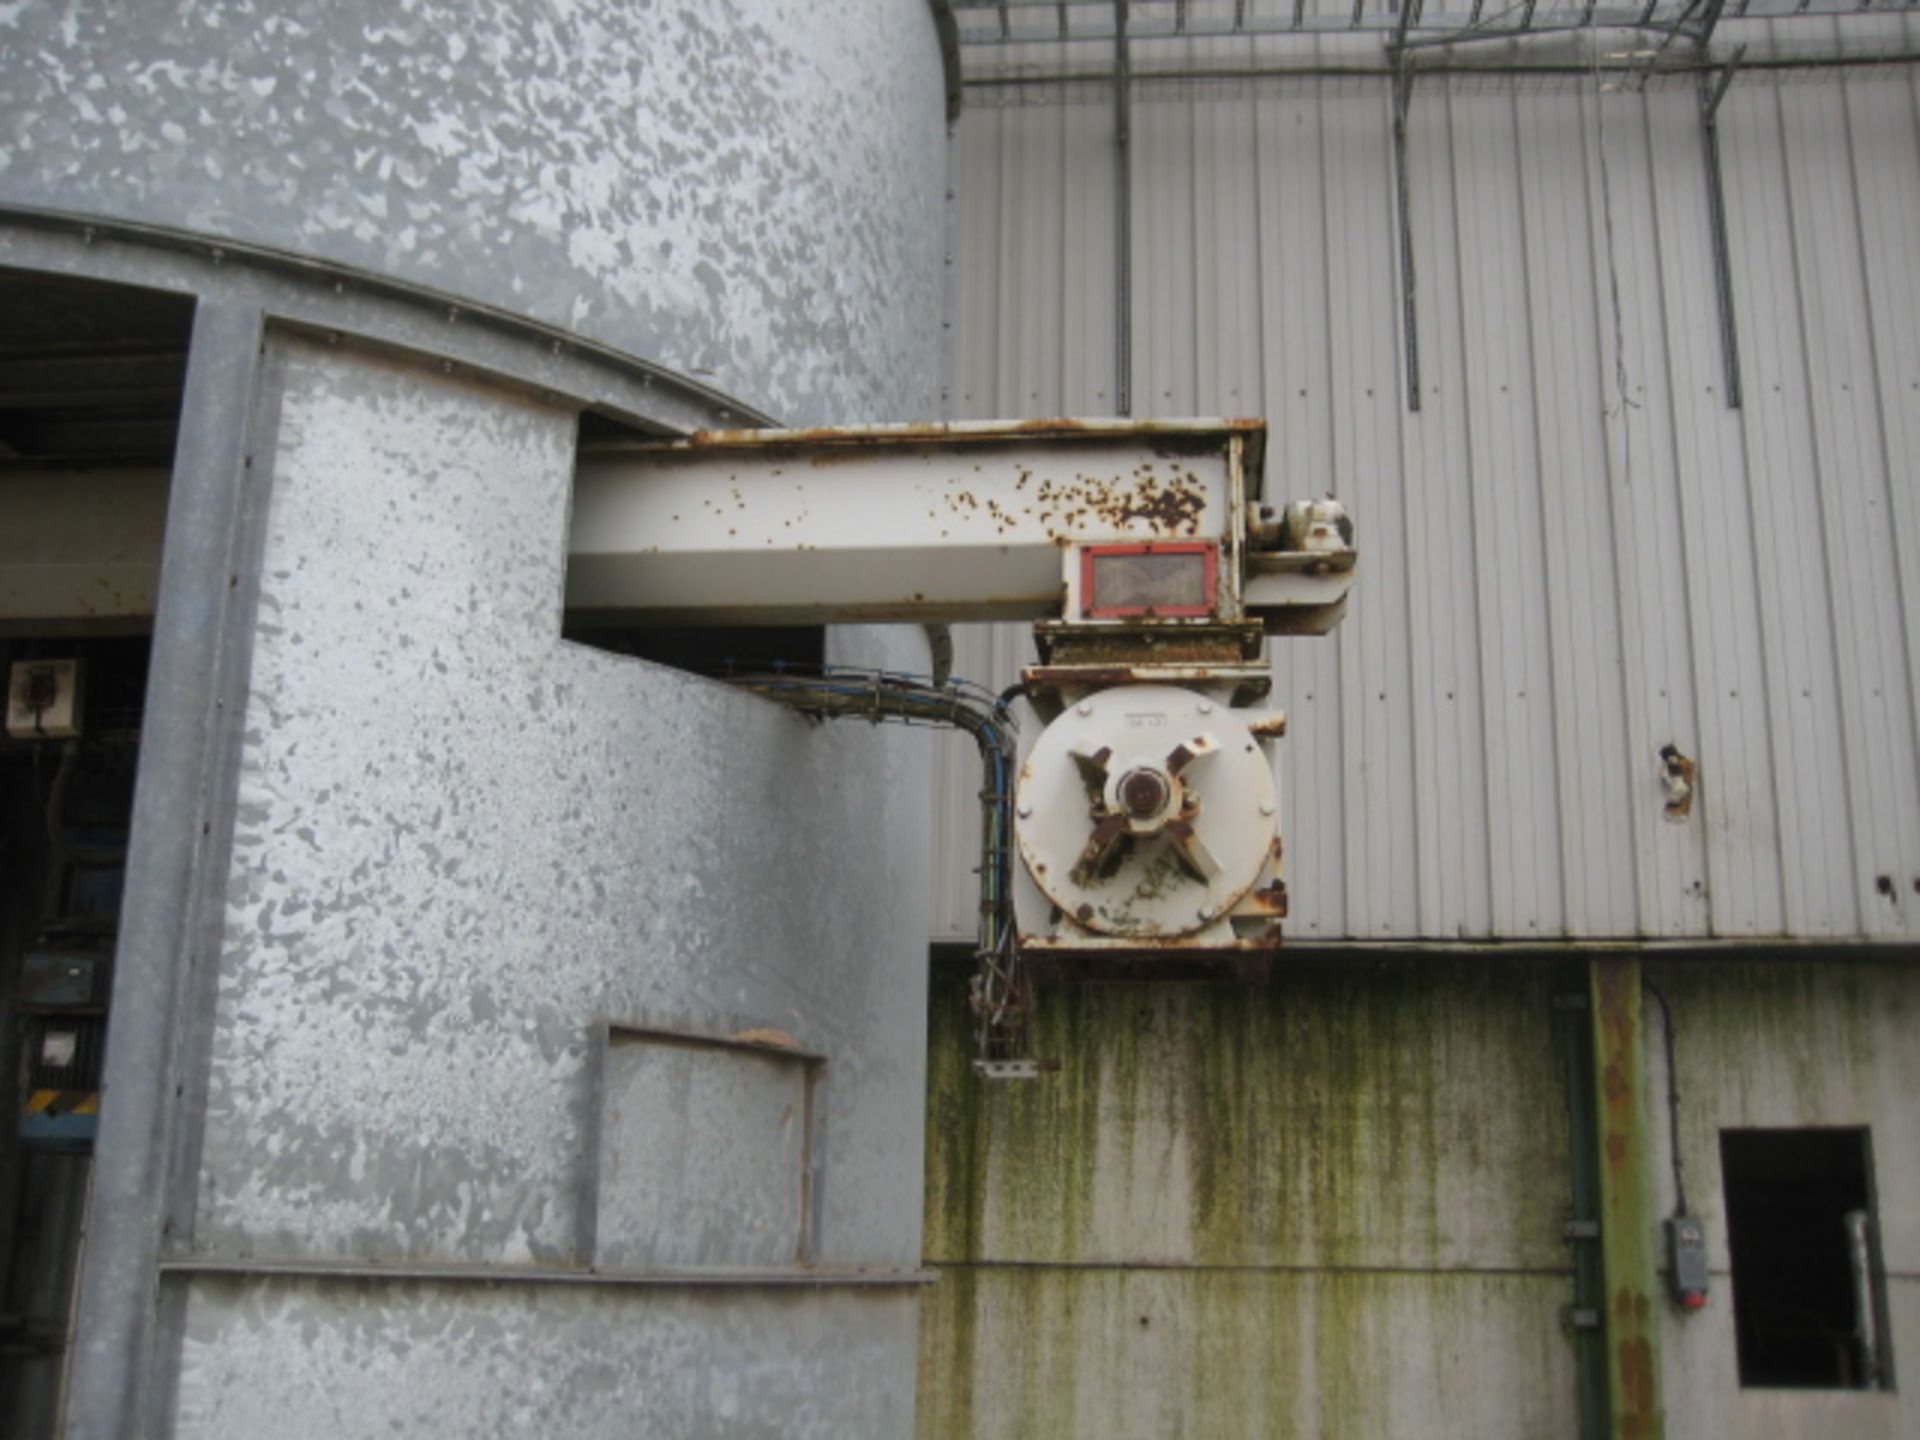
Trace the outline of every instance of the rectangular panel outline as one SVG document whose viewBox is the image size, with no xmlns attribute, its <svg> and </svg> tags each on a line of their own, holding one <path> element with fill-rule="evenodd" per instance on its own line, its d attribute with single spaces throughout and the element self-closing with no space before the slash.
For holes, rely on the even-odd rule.
<svg viewBox="0 0 1920 1440">
<path fill-rule="evenodd" d="M 782 1273 L 813 1268 L 819 1252 L 815 1168 L 820 1151 L 821 1089 L 828 1057 L 816 1051 L 693 1031 L 670 1030 L 652 1026 L 603 1021 L 591 1027 L 588 1066 L 588 1113 L 583 1131 L 582 1180 L 578 1203 L 576 1260 L 585 1269 L 603 1275 L 694 1275 L 712 1272 L 711 1266 L 620 1267 L 599 1265 L 595 1259 L 599 1246 L 600 1158 L 605 1137 L 605 1110 L 609 1057 L 615 1041 L 648 1043 L 676 1048 L 752 1055 L 760 1058 L 788 1061 L 800 1066 L 803 1095 L 799 1198 L 794 1258 L 783 1266 L 741 1268 Z"/>
</svg>

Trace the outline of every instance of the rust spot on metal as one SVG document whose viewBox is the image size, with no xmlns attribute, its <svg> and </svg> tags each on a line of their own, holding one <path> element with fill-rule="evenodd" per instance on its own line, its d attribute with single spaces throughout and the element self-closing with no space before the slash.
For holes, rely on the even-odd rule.
<svg viewBox="0 0 1920 1440">
<path fill-rule="evenodd" d="M 1669 743 L 1659 751 L 1663 766 L 1663 778 L 1668 794 L 1665 810 L 1666 818 L 1682 822 L 1690 816 L 1698 785 L 1697 762 L 1680 751 L 1676 745 Z"/>
<path fill-rule="evenodd" d="M 878 446 L 921 442 L 988 443 L 1007 437 L 1151 436 L 1159 447 L 1174 449 L 1182 439 L 1217 447 L 1231 436 L 1265 434 L 1265 421 L 1242 418 L 1211 420 L 1201 424 L 1142 420 L 1085 421 L 1065 416 L 1004 423 L 940 423 L 853 427 L 824 426 L 789 430 L 720 429 L 695 431 L 686 438 L 650 448 L 796 447 L 817 445 Z"/>
<path fill-rule="evenodd" d="M 1289 911 L 1289 896 L 1287 887 L 1284 881 L 1277 879 L 1266 886 L 1257 888 L 1249 893 L 1242 905 L 1247 908 L 1279 918 L 1287 918 Z"/>
<path fill-rule="evenodd" d="M 1142 766 L 1129 772 L 1122 778 L 1119 787 L 1119 796 L 1128 811 L 1139 818 L 1155 815 L 1166 805 L 1170 792 L 1167 779 L 1156 771 Z M 1168 826 L 1169 832 L 1176 833 L 1176 827 L 1182 828 L 1189 837 L 1192 829 L 1176 821 Z"/>
<path fill-rule="evenodd" d="M 1644 1334 L 1635 1334 L 1616 1343 L 1615 1350 L 1620 1396 L 1625 1403 L 1622 1413 L 1616 1416 L 1617 1435 L 1635 1440 L 1649 1440 L 1657 1431 L 1657 1420 L 1652 1348 Z M 1648 1307 L 1645 1295 L 1635 1295 L 1623 1290 L 1617 1295 L 1614 1310 L 1621 1327 L 1644 1330 L 1648 1322 Z"/>
<path fill-rule="evenodd" d="M 1108 814 L 1098 821 L 1072 872 L 1073 880 L 1081 884 L 1110 875 L 1124 858 L 1127 847 L 1124 843 L 1128 833 L 1128 821 L 1124 815 Z"/>
</svg>

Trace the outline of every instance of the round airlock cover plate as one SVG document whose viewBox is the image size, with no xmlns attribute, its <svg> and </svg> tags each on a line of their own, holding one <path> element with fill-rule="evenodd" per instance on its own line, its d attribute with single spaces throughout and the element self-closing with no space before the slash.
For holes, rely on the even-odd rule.
<svg viewBox="0 0 1920 1440">
<path fill-rule="evenodd" d="M 1043 894 L 1078 926 L 1101 935 L 1148 940 L 1192 935 L 1226 914 L 1260 878 L 1275 836 L 1275 784 L 1265 750 L 1234 711 L 1180 687 L 1141 685 L 1102 689 L 1068 709 L 1042 733 L 1021 771 L 1016 792 L 1016 838 L 1022 860 Z"/>
</svg>

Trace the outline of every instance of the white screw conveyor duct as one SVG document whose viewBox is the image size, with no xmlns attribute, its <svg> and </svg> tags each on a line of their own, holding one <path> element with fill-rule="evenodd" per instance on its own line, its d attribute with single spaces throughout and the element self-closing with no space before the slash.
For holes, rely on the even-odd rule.
<svg viewBox="0 0 1920 1440">
<path fill-rule="evenodd" d="M 1335 499 L 1268 501 L 1261 487 L 1265 426 L 1256 420 L 1056 421 L 710 433 L 583 456 L 576 485 L 568 607 L 656 625 L 1032 619 L 1038 662 L 1021 672 L 1026 695 L 1046 727 L 1025 741 L 1013 802 L 1016 873 L 1009 877 L 1020 955 L 1040 975 L 1163 961 L 1248 960 L 1272 954 L 1286 910 L 1276 777 L 1266 747 L 1284 733 L 1285 716 L 1263 708 L 1272 684 L 1266 636 L 1327 633 L 1341 618 L 1356 569 L 1352 522 Z"/>
</svg>

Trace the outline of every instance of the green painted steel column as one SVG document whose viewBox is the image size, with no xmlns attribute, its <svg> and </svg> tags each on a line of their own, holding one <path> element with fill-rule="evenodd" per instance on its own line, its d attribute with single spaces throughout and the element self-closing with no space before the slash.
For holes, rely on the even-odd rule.
<svg viewBox="0 0 1920 1440">
<path fill-rule="evenodd" d="M 1602 1318 L 1607 1356 L 1611 1427 L 1613 1440 L 1664 1440 L 1664 1419 L 1659 1376 L 1656 1236 L 1658 1232 L 1648 1162 L 1640 960 L 1609 957 L 1592 961 L 1589 976 L 1600 1150 L 1600 1221 L 1605 1303 Z"/>
</svg>

